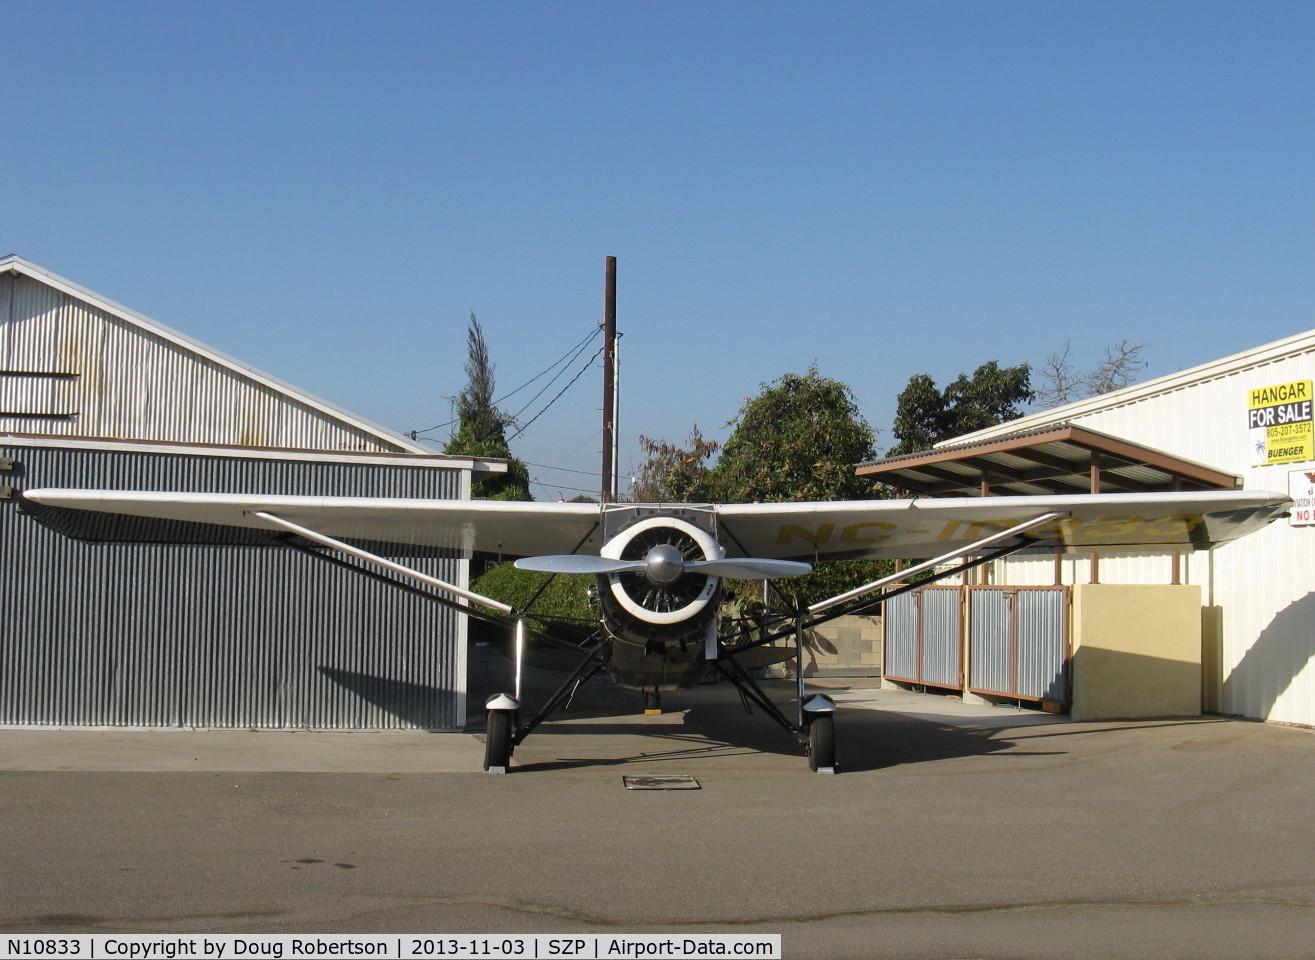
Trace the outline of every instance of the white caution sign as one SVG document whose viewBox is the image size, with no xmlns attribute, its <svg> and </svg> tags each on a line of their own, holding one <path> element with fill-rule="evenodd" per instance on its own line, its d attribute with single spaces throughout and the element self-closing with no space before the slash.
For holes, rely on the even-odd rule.
<svg viewBox="0 0 1315 960">
<path fill-rule="evenodd" d="M 1310 471 L 1290 471 L 1289 476 L 1289 495 L 1293 502 L 1290 518 L 1290 526 L 1315 526 L 1315 470 Z"/>
</svg>

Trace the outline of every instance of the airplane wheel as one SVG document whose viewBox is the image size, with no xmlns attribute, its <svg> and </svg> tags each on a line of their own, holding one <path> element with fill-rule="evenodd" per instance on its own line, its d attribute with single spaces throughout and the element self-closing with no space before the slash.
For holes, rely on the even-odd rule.
<svg viewBox="0 0 1315 960">
<path fill-rule="evenodd" d="M 500 772 L 506 772 L 511 752 L 511 710 L 488 710 L 486 714 L 486 745 L 483 769 L 488 772 L 493 767 Z"/>
<path fill-rule="evenodd" d="M 834 770 L 835 758 L 834 716 L 830 713 L 817 713 L 810 719 L 808 726 L 808 748 L 810 769 L 816 772 L 819 768 Z"/>
</svg>

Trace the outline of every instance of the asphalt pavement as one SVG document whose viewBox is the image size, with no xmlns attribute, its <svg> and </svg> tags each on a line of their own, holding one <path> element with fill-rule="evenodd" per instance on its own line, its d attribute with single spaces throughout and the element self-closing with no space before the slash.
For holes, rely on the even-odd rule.
<svg viewBox="0 0 1315 960">
<path fill-rule="evenodd" d="M 798 746 L 760 715 L 746 716 L 733 689 L 722 684 L 666 696 L 662 716 L 645 717 L 632 696 L 598 679 L 583 688 L 565 717 L 547 724 L 518 748 L 506 777 L 481 773 L 481 733 L 370 733 L 0 730 L 0 932 L 171 933 L 781 933 L 788 958 L 1307 958 L 1315 956 L 1315 734 L 1308 730 L 1212 717 L 1099 723 L 840 681 L 825 684 L 838 701 L 838 776 L 812 774 Z M 698 790 L 627 790 L 624 777 L 693 777 Z M 767 688 L 788 707 L 794 684 L 775 680 Z"/>
</svg>

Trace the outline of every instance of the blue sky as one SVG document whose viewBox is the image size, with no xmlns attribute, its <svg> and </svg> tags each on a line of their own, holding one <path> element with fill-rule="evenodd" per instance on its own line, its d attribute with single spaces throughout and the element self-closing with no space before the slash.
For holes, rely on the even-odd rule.
<svg viewBox="0 0 1315 960">
<path fill-rule="evenodd" d="M 638 462 L 638 434 L 682 441 L 694 422 L 715 439 L 759 384 L 810 366 L 849 384 L 885 449 L 898 391 L 917 372 L 945 382 L 987 360 L 1037 364 L 1069 340 L 1081 366 L 1121 339 L 1145 342 L 1150 378 L 1315 327 L 1315 4 L 1282 2 L 498 3 L 4 2 L 1 252 L 15 253 L 339 405 L 403 432 L 443 423 L 464 382 L 465 330 L 471 310 L 481 319 L 504 393 L 540 373 L 602 320 L 604 257 L 618 257 L 622 469 Z M 592 369 L 514 443 L 551 498 L 594 486 L 599 456 L 601 373 Z"/>
</svg>

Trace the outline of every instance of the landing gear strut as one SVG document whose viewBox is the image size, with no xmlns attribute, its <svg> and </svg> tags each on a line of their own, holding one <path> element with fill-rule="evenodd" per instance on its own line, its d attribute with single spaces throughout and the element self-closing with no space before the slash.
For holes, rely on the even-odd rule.
<svg viewBox="0 0 1315 960">
<path fill-rule="evenodd" d="M 814 694 L 799 705 L 799 720 L 793 724 L 766 695 L 733 655 L 727 655 L 712 663 L 713 667 L 738 688 L 747 713 L 751 712 L 750 704 L 756 705 L 782 728 L 794 736 L 807 751 L 810 769 L 820 774 L 832 774 L 836 773 L 834 718 L 835 702 L 824 694 Z"/>
<path fill-rule="evenodd" d="M 510 756 L 515 748 L 564 701 L 580 686 L 596 674 L 606 663 L 602 643 L 595 643 L 590 646 L 575 649 L 581 658 L 580 663 L 544 704 L 529 719 L 522 722 L 520 714 L 521 700 L 506 693 L 496 694 L 486 702 L 486 743 L 484 769 L 490 773 L 504 774 L 508 772 Z"/>
</svg>

